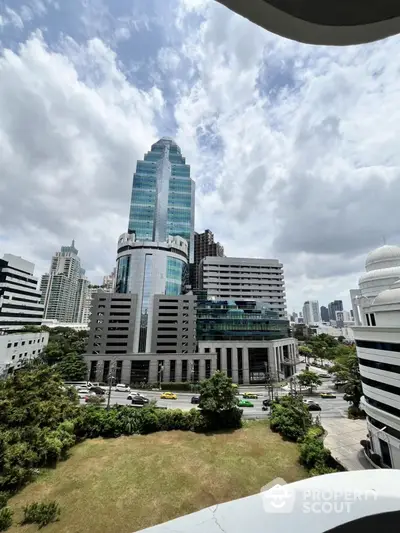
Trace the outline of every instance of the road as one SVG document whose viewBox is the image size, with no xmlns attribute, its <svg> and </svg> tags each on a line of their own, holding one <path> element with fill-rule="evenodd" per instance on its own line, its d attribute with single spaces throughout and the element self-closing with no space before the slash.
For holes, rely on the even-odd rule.
<svg viewBox="0 0 400 533">
<path fill-rule="evenodd" d="M 338 394 L 336 399 L 323 399 L 317 394 L 303 396 L 306 398 L 314 399 L 322 408 L 322 412 L 313 412 L 313 415 L 320 415 L 321 419 L 328 418 L 339 418 L 345 416 L 344 412 L 349 405 L 342 399 L 343 393 Z M 142 394 L 151 400 L 156 400 L 159 407 L 176 408 L 184 410 L 189 410 L 197 406 L 190 403 L 193 394 L 184 392 L 177 393 L 177 400 L 166 400 L 160 399 L 160 391 L 142 391 Z M 253 387 L 249 387 L 250 390 L 255 392 L 259 395 L 258 399 L 250 400 L 254 405 L 254 407 L 247 407 L 243 408 L 243 413 L 245 418 L 267 418 L 268 412 L 262 410 L 262 401 L 269 396 L 264 388 L 259 387 L 255 391 Z M 127 398 L 128 394 L 112 391 L 110 405 L 120 404 L 118 405 L 130 405 L 131 403 Z M 280 394 L 284 394 L 284 391 L 280 391 Z M 323 390 L 327 390 L 326 386 Z"/>
</svg>

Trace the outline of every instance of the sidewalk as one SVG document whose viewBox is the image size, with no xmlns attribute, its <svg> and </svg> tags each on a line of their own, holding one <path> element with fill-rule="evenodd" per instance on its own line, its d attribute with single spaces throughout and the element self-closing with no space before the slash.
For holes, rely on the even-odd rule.
<svg viewBox="0 0 400 533">
<path fill-rule="evenodd" d="M 363 450 L 360 444 L 360 440 L 366 439 L 367 429 L 365 420 L 352 420 L 344 418 L 326 419 L 322 419 L 321 423 L 327 433 L 323 444 L 330 450 L 333 457 L 349 471 L 356 470 L 373 469 L 364 456 Z"/>
</svg>

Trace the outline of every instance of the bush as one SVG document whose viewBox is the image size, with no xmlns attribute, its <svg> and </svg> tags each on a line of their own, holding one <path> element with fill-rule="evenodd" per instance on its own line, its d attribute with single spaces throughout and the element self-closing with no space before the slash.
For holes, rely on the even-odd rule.
<svg viewBox="0 0 400 533">
<path fill-rule="evenodd" d="M 8 507 L 3 507 L 0 511 L 0 532 L 6 531 L 7 530 L 11 527 L 12 523 L 13 511 Z"/>
<path fill-rule="evenodd" d="M 52 501 L 48 503 L 43 503 L 35 502 L 23 508 L 24 516 L 22 524 L 30 524 L 35 523 L 39 525 L 39 528 L 41 528 L 49 524 L 49 523 L 57 521 L 59 518 L 60 512 L 60 508 L 58 502 Z"/>
<path fill-rule="evenodd" d="M 7 503 L 10 496 L 8 492 L 2 491 L 0 491 L 0 509 L 2 509 L 7 506 Z"/>
<path fill-rule="evenodd" d="M 271 411 L 270 426 L 272 430 L 280 433 L 283 437 L 293 441 L 298 441 L 304 438 L 307 431 L 311 426 L 312 418 L 305 404 L 299 398 L 288 396 L 286 396 L 279 399 L 279 402 L 274 402 L 271 407 Z"/>
<path fill-rule="evenodd" d="M 307 433 L 307 435 L 304 439 L 300 446 L 300 463 L 304 465 L 308 469 L 310 470 L 318 466 L 326 465 L 331 455 L 329 450 L 325 448 L 321 439 L 317 438 L 312 434 Z"/>
<path fill-rule="evenodd" d="M 357 407 L 353 405 L 348 408 L 348 418 L 351 419 L 365 419 L 366 417 L 366 415 L 364 411 L 358 407 Z"/>
<path fill-rule="evenodd" d="M 334 473 L 338 472 L 337 471 L 336 469 L 329 466 L 323 463 L 316 463 L 316 465 L 309 472 L 312 477 L 322 475 Z"/>
<path fill-rule="evenodd" d="M 105 402 L 105 397 L 103 396 L 99 396 L 95 395 L 97 396 L 89 396 L 86 401 L 87 404 L 96 405 L 100 405 Z"/>
</svg>

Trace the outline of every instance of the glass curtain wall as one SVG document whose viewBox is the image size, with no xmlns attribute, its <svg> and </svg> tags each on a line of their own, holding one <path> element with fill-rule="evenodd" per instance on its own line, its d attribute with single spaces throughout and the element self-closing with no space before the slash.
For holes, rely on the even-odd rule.
<svg viewBox="0 0 400 533">
<path fill-rule="evenodd" d="M 139 352 L 142 353 L 146 351 L 146 344 L 148 324 L 149 307 L 152 294 L 151 288 L 152 288 L 151 278 L 152 276 L 152 261 L 153 257 L 152 254 L 146 254 L 145 261 L 142 293 L 141 312 L 140 332 L 139 337 Z"/>
</svg>

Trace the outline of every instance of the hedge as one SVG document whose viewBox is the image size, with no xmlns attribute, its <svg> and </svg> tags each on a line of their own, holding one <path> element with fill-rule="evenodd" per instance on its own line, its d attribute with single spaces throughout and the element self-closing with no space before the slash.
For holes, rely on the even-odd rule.
<svg viewBox="0 0 400 533">
<path fill-rule="evenodd" d="M 203 432 L 214 431 L 219 429 L 236 428 L 241 427 L 241 417 L 242 411 L 237 408 L 225 411 L 219 414 L 203 412 L 197 409 L 186 411 L 175 409 L 162 410 L 151 407 L 145 407 L 138 409 L 125 406 L 118 406 L 107 410 L 94 406 L 87 406 L 82 411 L 75 423 L 75 433 L 79 439 L 102 437 L 113 438 L 124 435 L 145 434 L 161 431 L 177 430 Z"/>
</svg>

